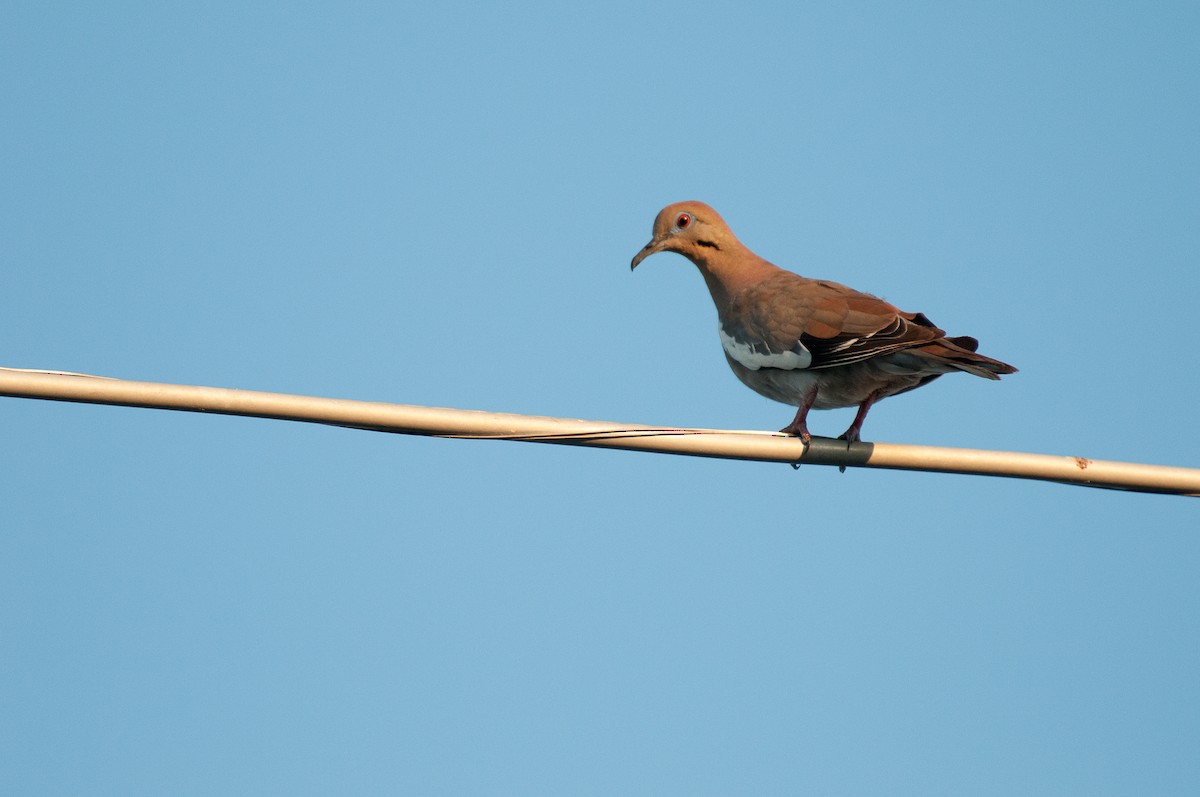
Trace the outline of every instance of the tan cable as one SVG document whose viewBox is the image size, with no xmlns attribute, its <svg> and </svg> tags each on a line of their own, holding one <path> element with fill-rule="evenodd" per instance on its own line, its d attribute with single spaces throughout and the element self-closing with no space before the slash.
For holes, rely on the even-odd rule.
<svg viewBox="0 0 1200 797">
<path fill-rule="evenodd" d="M 1200 469 L 1096 460 L 1082 457 L 877 443 L 848 444 L 827 438 L 814 438 L 807 450 L 797 438 L 765 432 L 658 427 L 340 399 L 126 380 L 49 371 L 0 368 L 0 396 L 5 396 L 271 418 L 396 433 L 458 438 L 515 440 L 771 462 L 877 468 L 997 476 L 1051 481 L 1086 486 L 1194 496 L 1200 495 Z"/>
</svg>

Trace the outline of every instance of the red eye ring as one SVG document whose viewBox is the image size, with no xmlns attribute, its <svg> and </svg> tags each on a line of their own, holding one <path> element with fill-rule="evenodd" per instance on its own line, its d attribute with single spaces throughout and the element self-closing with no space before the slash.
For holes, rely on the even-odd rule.
<svg viewBox="0 0 1200 797">
<path fill-rule="evenodd" d="M 676 217 L 675 227 L 680 230 L 685 229 L 692 223 L 692 216 L 687 213 L 681 213 Z"/>
</svg>

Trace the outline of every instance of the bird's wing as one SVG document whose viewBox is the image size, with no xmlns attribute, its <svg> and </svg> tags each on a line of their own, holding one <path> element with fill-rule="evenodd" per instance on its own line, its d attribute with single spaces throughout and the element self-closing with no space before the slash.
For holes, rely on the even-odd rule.
<svg viewBox="0 0 1200 797">
<path fill-rule="evenodd" d="M 733 301 L 730 310 L 722 320 L 722 339 L 728 354 L 748 367 L 770 367 L 819 369 L 845 365 L 942 339 L 945 333 L 920 313 L 905 313 L 883 300 L 832 282 L 805 279 L 788 271 L 743 290 Z"/>
</svg>

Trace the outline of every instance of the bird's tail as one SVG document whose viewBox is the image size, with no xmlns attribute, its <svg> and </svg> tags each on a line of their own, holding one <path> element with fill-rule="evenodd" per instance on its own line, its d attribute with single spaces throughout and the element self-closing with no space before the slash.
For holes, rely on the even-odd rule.
<svg viewBox="0 0 1200 797">
<path fill-rule="evenodd" d="M 962 371 L 981 377 L 996 380 L 1002 375 L 1015 373 L 1018 369 L 1006 363 L 976 353 L 979 344 L 975 338 L 969 336 L 945 337 L 922 346 L 915 349 L 923 356 Z"/>
</svg>

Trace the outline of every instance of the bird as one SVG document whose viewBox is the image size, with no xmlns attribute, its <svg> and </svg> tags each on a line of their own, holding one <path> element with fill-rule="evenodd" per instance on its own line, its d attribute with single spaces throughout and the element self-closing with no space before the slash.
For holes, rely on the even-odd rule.
<svg viewBox="0 0 1200 797">
<path fill-rule="evenodd" d="M 799 437 L 807 448 L 812 438 L 807 421 L 811 409 L 859 408 L 851 426 L 838 438 L 848 443 L 861 442 L 861 429 L 871 407 L 882 399 L 922 387 L 945 373 L 962 372 L 993 380 L 1018 371 L 1014 366 L 977 353 L 978 341 L 970 336 L 949 337 L 922 313 L 906 313 L 884 300 L 832 281 L 808 278 L 781 268 L 758 256 L 740 241 L 719 214 L 703 202 L 689 201 L 669 205 L 659 212 L 653 224 L 651 240 L 632 258 L 631 271 L 652 254 L 673 251 L 689 259 L 702 274 L 717 310 L 719 338 L 729 366 L 740 381 L 765 397 L 797 408 L 794 418 L 780 433 Z"/>
</svg>

